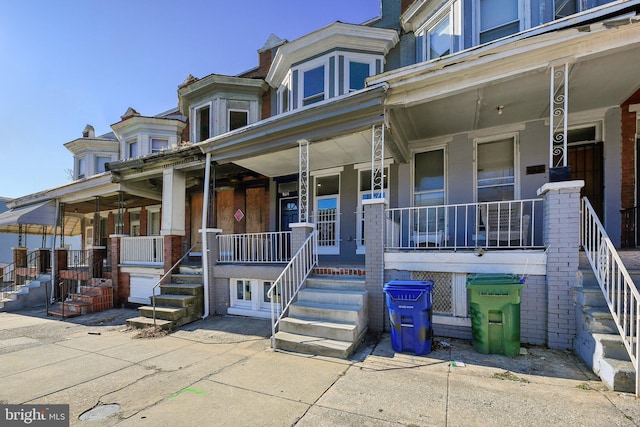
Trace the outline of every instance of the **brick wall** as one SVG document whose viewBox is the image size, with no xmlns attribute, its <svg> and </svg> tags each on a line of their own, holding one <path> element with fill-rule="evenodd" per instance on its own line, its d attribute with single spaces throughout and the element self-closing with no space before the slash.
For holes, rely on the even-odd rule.
<svg viewBox="0 0 640 427">
<path fill-rule="evenodd" d="M 576 308 L 574 296 L 577 279 L 579 249 L 580 193 L 582 181 L 569 181 L 560 183 L 548 184 L 542 187 L 542 192 L 544 199 L 544 240 L 547 250 L 547 344 L 550 348 L 567 349 L 572 348 L 576 332 Z"/>
<path fill-rule="evenodd" d="M 521 304 L 520 308 L 521 314 L 521 342 L 525 343 L 541 345 L 546 344 L 547 301 L 546 280 L 546 276 L 528 276 L 521 294 Z"/>
<path fill-rule="evenodd" d="M 384 279 L 384 225 L 385 217 L 384 215 L 385 203 L 381 202 L 377 203 L 364 204 L 365 224 L 366 231 L 365 236 L 366 257 L 365 261 L 366 275 L 365 287 L 368 293 L 369 330 L 376 332 L 382 331 L 384 328 L 385 306 L 383 289 Z"/>
<path fill-rule="evenodd" d="M 640 104 L 640 90 L 638 90 L 628 99 L 621 105 L 621 160 L 621 172 L 622 180 L 620 188 L 621 194 L 621 205 L 622 209 L 632 208 L 636 206 L 636 157 L 637 113 L 629 111 L 629 105 L 634 104 Z M 633 218 L 629 217 L 628 219 L 623 215 L 622 222 L 622 230 L 635 230 L 635 223 L 627 224 L 626 221 L 628 220 L 633 222 Z M 623 242 L 626 236 L 622 236 Z"/>
</svg>

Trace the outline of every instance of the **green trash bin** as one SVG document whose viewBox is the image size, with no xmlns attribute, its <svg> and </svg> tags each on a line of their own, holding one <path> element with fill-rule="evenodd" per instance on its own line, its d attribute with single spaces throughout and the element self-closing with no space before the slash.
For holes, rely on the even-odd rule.
<svg viewBox="0 0 640 427">
<path fill-rule="evenodd" d="M 503 354 L 507 356 L 514 357 L 518 355 L 520 350 L 520 312 L 521 290 L 524 286 L 524 280 L 515 275 L 499 274 L 474 274 L 467 277 L 467 287 L 470 297 L 470 311 L 472 327 L 473 345 L 478 352 L 485 354 Z"/>
</svg>

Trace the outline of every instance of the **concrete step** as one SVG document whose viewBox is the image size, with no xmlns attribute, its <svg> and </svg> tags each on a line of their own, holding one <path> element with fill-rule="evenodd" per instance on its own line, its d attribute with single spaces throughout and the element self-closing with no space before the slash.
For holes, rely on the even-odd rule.
<svg viewBox="0 0 640 427">
<path fill-rule="evenodd" d="M 187 316 L 187 309 L 183 307 L 174 307 L 156 306 L 155 311 L 156 319 L 168 320 L 173 322 L 177 321 L 183 317 Z M 143 306 L 138 308 L 139 311 L 142 317 L 153 318 L 153 312 L 154 310 L 152 306 Z"/>
<path fill-rule="evenodd" d="M 360 332 L 357 324 L 353 323 L 344 323 L 324 321 L 324 320 L 300 318 L 289 317 L 281 320 L 279 328 L 280 331 L 294 334 L 327 339 L 353 342 L 358 339 Z"/>
<path fill-rule="evenodd" d="M 609 308 L 595 307 L 583 307 L 581 311 L 582 319 L 582 323 L 577 326 L 588 332 L 606 334 L 618 334 L 618 330 L 608 309 Z"/>
<path fill-rule="evenodd" d="M 310 302 L 306 301 L 298 301 L 291 305 L 289 311 L 289 317 L 304 318 L 311 318 L 346 323 L 359 323 L 359 312 L 363 309 L 362 305 L 348 305 Z"/>
<path fill-rule="evenodd" d="M 156 306 L 181 307 L 187 307 L 192 305 L 196 303 L 197 299 L 194 295 L 173 295 L 161 294 L 151 298 L 155 300 Z"/>
<path fill-rule="evenodd" d="M 137 328 L 139 329 L 147 327 L 154 326 L 154 322 L 153 319 L 145 317 L 134 317 L 136 318 L 131 318 L 126 321 L 127 326 Z M 165 330 L 170 330 L 173 328 L 173 324 L 171 321 L 159 319 L 156 319 L 155 325 Z"/>
<path fill-rule="evenodd" d="M 179 284 L 201 284 L 202 286 L 203 281 L 203 277 L 201 273 L 181 273 L 177 274 L 172 274 L 171 279 L 172 283 Z"/>
<path fill-rule="evenodd" d="M 602 347 L 602 357 L 607 358 L 616 359 L 626 361 L 630 361 L 628 353 L 622 339 L 619 335 L 609 334 L 602 334 L 594 333 L 593 336 L 596 341 L 599 342 Z"/>
<path fill-rule="evenodd" d="M 635 393 L 635 371 L 631 362 L 608 358 L 604 358 L 600 360 L 598 375 L 605 384 L 606 384 L 609 389 L 620 392 Z"/>
<path fill-rule="evenodd" d="M 321 338 L 295 334 L 287 332 L 280 331 L 275 334 L 276 349 L 278 349 L 308 354 L 340 358 L 348 358 L 354 351 L 358 343 Z"/>
<path fill-rule="evenodd" d="M 338 289 L 328 288 L 310 288 L 302 289 L 298 294 L 298 301 L 304 301 L 320 303 L 328 303 L 350 305 L 364 305 L 367 294 L 365 290 Z"/>
<path fill-rule="evenodd" d="M 160 285 L 161 292 L 160 293 L 164 295 L 168 294 L 171 295 L 195 295 L 193 296 L 203 295 L 203 291 L 204 287 L 202 283 L 174 283 L 164 284 Z"/>
<path fill-rule="evenodd" d="M 334 276 L 316 276 L 309 276 L 306 281 L 306 288 L 326 288 L 338 290 L 365 290 L 365 282 L 364 278 L 355 278 L 351 277 L 337 278 Z"/>
</svg>

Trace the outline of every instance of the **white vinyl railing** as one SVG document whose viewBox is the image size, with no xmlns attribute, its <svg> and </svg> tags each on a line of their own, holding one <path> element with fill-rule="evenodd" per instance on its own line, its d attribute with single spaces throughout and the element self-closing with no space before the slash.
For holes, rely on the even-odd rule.
<svg viewBox="0 0 640 427">
<path fill-rule="evenodd" d="M 306 279 L 318 261 L 317 240 L 317 234 L 314 230 L 293 257 L 268 291 L 267 296 L 270 300 L 271 307 L 272 333 L 271 341 L 273 350 L 276 350 L 276 344 L 275 335 L 278 329 L 280 320 L 285 316 L 291 303 L 293 302 Z"/>
<path fill-rule="evenodd" d="M 219 258 L 217 262 L 232 263 L 287 263 L 291 258 L 290 242 L 291 240 L 291 232 L 267 232 L 263 233 L 236 234 L 224 235 L 218 235 Z"/>
<path fill-rule="evenodd" d="M 640 295 L 628 272 L 622 262 L 615 248 L 587 198 L 585 197 L 582 202 L 581 217 L 581 244 L 594 272 L 627 351 L 636 373 L 635 382 L 635 393 L 638 398 L 640 389 L 639 382 L 638 358 L 640 354 L 639 332 L 640 328 Z"/>
<path fill-rule="evenodd" d="M 397 250 L 418 249 L 470 249 L 474 248 L 543 249 L 544 245 L 542 240 L 543 220 L 543 199 L 525 199 L 509 201 L 487 202 L 404 208 L 386 209 L 385 245 L 387 249 Z"/>
<path fill-rule="evenodd" d="M 164 264 L 164 240 L 163 236 L 140 236 L 138 237 L 123 237 L 121 243 L 120 263 L 125 264 Z"/>
</svg>

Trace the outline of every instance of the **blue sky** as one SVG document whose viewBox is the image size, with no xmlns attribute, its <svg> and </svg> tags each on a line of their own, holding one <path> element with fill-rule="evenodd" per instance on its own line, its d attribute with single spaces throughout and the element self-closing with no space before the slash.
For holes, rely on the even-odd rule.
<svg viewBox="0 0 640 427">
<path fill-rule="evenodd" d="M 379 0 L 170 0 L 0 0 L 0 196 L 15 198 L 70 182 L 67 172 L 73 165 L 72 155 L 62 144 L 79 137 L 86 124 L 93 125 L 98 135 L 110 132 L 110 125 L 118 121 L 129 106 L 146 115 L 155 115 L 177 105 L 177 87 L 189 73 L 199 78 L 212 73 L 234 75 L 255 67 L 258 60 L 258 52 L 272 32 L 283 39 L 292 40 L 338 20 L 349 23 L 361 23 L 379 15 Z"/>
</svg>

